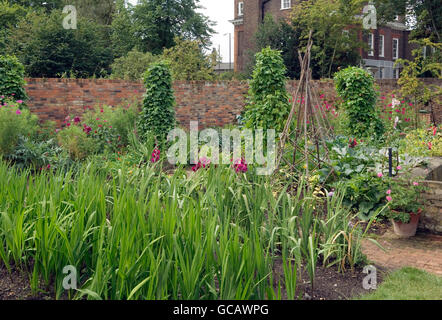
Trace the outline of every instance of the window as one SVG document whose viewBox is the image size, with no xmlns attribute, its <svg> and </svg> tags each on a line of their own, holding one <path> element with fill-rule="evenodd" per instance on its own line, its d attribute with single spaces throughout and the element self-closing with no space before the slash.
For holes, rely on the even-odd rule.
<svg viewBox="0 0 442 320">
<path fill-rule="evenodd" d="M 291 0 L 281 0 L 281 9 L 287 9 L 291 8 Z"/>
<path fill-rule="evenodd" d="M 379 35 L 379 57 L 384 57 L 384 35 Z"/>
<path fill-rule="evenodd" d="M 393 71 L 393 77 L 394 79 L 398 79 L 400 74 L 400 70 L 398 68 L 394 68 Z"/>
<path fill-rule="evenodd" d="M 373 56 L 374 54 L 374 37 L 372 33 L 371 32 L 368 36 L 368 49 L 369 47 L 368 54 L 369 56 Z"/>
<path fill-rule="evenodd" d="M 392 49 L 393 59 L 398 59 L 399 55 L 399 39 L 395 38 L 393 38 L 393 44 Z"/>
<path fill-rule="evenodd" d="M 244 2 L 239 2 L 238 5 L 238 16 L 243 16 L 244 4 Z"/>
</svg>

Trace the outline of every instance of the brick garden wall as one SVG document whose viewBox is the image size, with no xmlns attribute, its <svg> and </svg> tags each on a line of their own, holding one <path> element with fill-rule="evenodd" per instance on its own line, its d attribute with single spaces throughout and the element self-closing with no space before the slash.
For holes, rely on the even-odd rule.
<svg viewBox="0 0 442 320">
<path fill-rule="evenodd" d="M 28 104 L 32 112 L 38 115 L 41 120 L 55 120 L 60 127 L 66 115 L 77 115 L 82 113 L 85 107 L 100 104 L 116 106 L 128 99 L 142 99 L 144 88 L 141 82 L 132 82 L 120 80 L 96 79 L 42 79 L 28 78 L 26 90 L 30 98 Z M 188 126 L 189 121 L 199 121 L 201 127 L 223 126 L 232 123 L 236 123 L 236 118 L 241 112 L 245 104 L 245 95 L 248 90 L 248 82 L 230 81 L 207 82 L 203 81 L 178 81 L 174 83 L 177 118 L 181 125 Z M 324 93 L 327 101 L 333 103 L 336 98 L 333 82 L 328 80 L 314 82 L 320 93 Z M 399 88 L 394 80 L 378 80 L 381 94 L 388 94 Z M 297 81 L 288 81 L 287 86 L 288 91 L 292 93 L 296 90 Z M 437 122 L 442 123 L 442 108 L 439 104 L 437 108 Z M 435 79 L 427 79 L 435 84 L 442 85 L 442 81 Z"/>
</svg>

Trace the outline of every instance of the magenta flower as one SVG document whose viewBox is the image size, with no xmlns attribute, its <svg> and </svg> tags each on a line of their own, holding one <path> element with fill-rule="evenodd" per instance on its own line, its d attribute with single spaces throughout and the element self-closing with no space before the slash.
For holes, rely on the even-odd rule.
<svg viewBox="0 0 442 320">
<path fill-rule="evenodd" d="M 382 173 L 378 173 L 377 175 L 379 178 L 383 177 L 383 174 Z"/>
<path fill-rule="evenodd" d="M 155 148 L 152 153 L 151 158 L 151 162 L 154 163 L 158 162 L 160 159 L 160 153 L 161 153 L 159 149 L 157 148 Z"/>
<path fill-rule="evenodd" d="M 74 119 L 74 123 L 78 123 L 82 121 L 81 120 L 79 116 L 76 116 Z"/>
<path fill-rule="evenodd" d="M 386 197 L 387 201 L 390 201 L 388 202 L 392 201 L 392 197 L 391 196 L 388 196 Z"/>
<path fill-rule="evenodd" d="M 415 186 L 418 186 L 420 184 L 417 182 L 413 182 L 414 187 Z"/>
<path fill-rule="evenodd" d="M 391 194 L 391 189 L 387 190 L 386 194 L 389 195 Z"/>
<path fill-rule="evenodd" d="M 22 104 L 23 102 L 23 100 L 18 100 L 16 101 L 18 104 Z"/>
<path fill-rule="evenodd" d="M 248 171 L 248 167 L 244 158 L 242 158 L 234 161 L 234 163 L 233 167 L 236 173 L 242 172 L 244 173 Z"/>
<path fill-rule="evenodd" d="M 401 170 L 403 168 L 400 166 L 401 165 L 397 166 L 397 170 Z"/>
<path fill-rule="evenodd" d="M 23 113 L 18 109 L 17 108 L 16 113 L 17 115 L 21 115 Z"/>
</svg>

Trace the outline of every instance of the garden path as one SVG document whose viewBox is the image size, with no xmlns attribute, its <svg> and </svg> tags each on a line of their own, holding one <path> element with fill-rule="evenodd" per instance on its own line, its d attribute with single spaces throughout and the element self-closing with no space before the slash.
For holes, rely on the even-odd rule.
<svg viewBox="0 0 442 320">
<path fill-rule="evenodd" d="M 429 234 L 416 234 L 416 236 L 406 239 L 400 238 L 391 231 L 387 231 L 386 233 L 376 239 L 386 252 L 382 250 L 372 242 L 365 239 L 362 246 L 363 252 L 372 263 L 390 269 L 398 269 L 407 266 L 418 268 L 437 275 L 442 276 L 442 236 Z"/>
</svg>

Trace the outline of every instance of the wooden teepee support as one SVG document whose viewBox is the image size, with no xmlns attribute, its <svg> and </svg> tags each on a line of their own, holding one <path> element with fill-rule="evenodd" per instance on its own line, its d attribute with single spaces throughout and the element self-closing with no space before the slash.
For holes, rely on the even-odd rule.
<svg viewBox="0 0 442 320">
<path fill-rule="evenodd" d="M 312 74 L 310 69 L 312 40 L 310 31 L 307 47 L 304 56 L 298 50 L 298 56 L 301 68 L 301 73 L 299 82 L 294 97 L 291 110 L 288 117 L 278 145 L 277 162 L 276 168 L 279 169 L 283 161 L 289 166 L 289 170 L 293 172 L 304 173 L 308 179 L 310 170 L 311 169 L 321 168 L 321 164 L 329 162 L 328 149 L 325 140 L 331 135 L 331 131 L 327 116 L 320 102 L 316 87 L 311 82 Z M 301 163 L 305 163 L 302 170 L 297 169 L 297 165 Z M 293 152 L 293 156 L 287 157 L 288 152 Z M 322 146 L 324 152 L 321 157 L 320 150 Z M 294 118 L 295 114 L 297 115 L 296 123 Z M 313 162 L 313 168 L 309 167 Z M 289 149 L 288 145 L 292 146 Z"/>
</svg>

